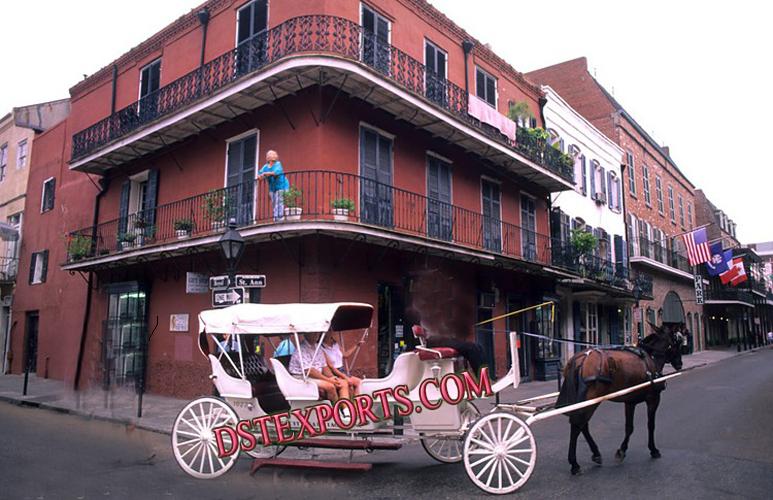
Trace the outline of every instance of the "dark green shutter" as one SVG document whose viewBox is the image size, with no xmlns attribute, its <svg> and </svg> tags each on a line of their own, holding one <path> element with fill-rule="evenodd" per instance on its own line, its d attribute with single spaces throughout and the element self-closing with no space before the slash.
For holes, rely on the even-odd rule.
<svg viewBox="0 0 773 500">
<path fill-rule="evenodd" d="M 127 180 L 122 184 L 121 191 L 119 212 L 118 231 L 117 238 L 127 232 L 129 208 L 129 201 L 131 185 L 131 181 Z M 121 243 L 117 240 L 118 249 L 121 250 Z"/>
<path fill-rule="evenodd" d="M 158 187 L 159 173 L 158 169 L 151 169 L 148 173 L 148 177 L 145 200 L 145 204 L 142 208 L 143 212 L 143 217 L 146 223 L 146 228 L 145 230 L 146 236 L 153 236 L 150 232 L 154 231 L 154 227 L 156 223 L 156 211 L 158 195 Z"/>
<path fill-rule="evenodd" d="M 41 283 L 46 283 L 48 265 L 48 261 L 49 251 L 45 250 L 40 253 L 40 257 L 38 257 L 43 259 L 41 277 Z"/>
<path fill-rule="evenodd" d="M 36 266 L 36 261 L 38 257 L 38 255 L 35 251 L 31 253 L 30 266 L 29 271 L 28 284 L 33 284 L 34 278 L 34 270 Z"/>
</svg>

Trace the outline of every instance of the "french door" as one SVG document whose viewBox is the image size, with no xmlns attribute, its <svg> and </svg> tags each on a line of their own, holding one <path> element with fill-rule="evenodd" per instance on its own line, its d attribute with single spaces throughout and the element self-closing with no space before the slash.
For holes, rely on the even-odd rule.
<svg viewBox="0 0 773 500">
<path fill-rule="evenodd" d="M 481 184 L 483 223 L 483 244 L 484 248 L 497 253 L 501 251 L 501 199 L 500 186 L 496 183 L 482 179 Z"/>
<path fill-rule="evenodd" d="M 446 69 L 447 56 L 446 53 L 428 41 L 425 44 L 425 77 L 426 97 L 444 107 L 447 105 L 447 92 Z"/>
<path fill-rule="evenodd" d="M 227 167 L 227 177 L 226 181 L 227 193 L 222 201 L 227 217 L 220 221 L 226 224 L 233 218 L 239 226 L 252 224 L 254 212 L 255 184 L 255 175 L 257 148 L 257 134 L 254 133 L 246 137 L 228 142 Z"/>
<path fill-rule="evenodd" d="M 362 25 L 363 30 L 362 35 L 362 58 L 364 62 L 382 73 L 386 74 L 390 74 L 390 49 L 389 40 L 390 22 L 385 18 L 363 4 L 361 13 Z"/>
<path fill-rule="evenodd" d="M 536 259 L 536 204 L 534 199 L 528 196 L 522 195 L 521 200 L 522 248 L 523 259 L 532 261 Z"/>
<path fill-rule="evenodd" d="M 253 0 L 238 10 L 237 17 L 237 50 L 236 57 L 237 65 L 236 69 L 239 76 L 249 73 L 264 66 L 267 62 L 268 32 L 268 9 L 267 0 Z"/>
<path fill-rule="evenodd" d="M 427 231 L 429 237 L 448 241 L 452 240 L 453 224 L 451 197 L 451 169 L 449 163 L 432 156 L 428 156 L 427 192 L 428 196 L 427 217 Z"/>
<path fill-rule="evenodd" d="M 146 293 L 135 284 L 126 284 L 112 287 L 108 289 L 108 315 L 104 325 L 103 360 L 105 370 L 104 379 L 105 389 L 114 386 L 133 386 L 138 390 L 142 386 L 145 366 L 147 327 L 146 316 L 147 298 Z"/>
<path fill-rule="evenodd" d="M 393 144 L 391 139 L 369 128 L 361 127 L 360 132 L 360 165 L 361 177 L 360 186 L 361 218 L 363 222 L 392 228 L 393 222 L 393 194 L 392 181 L 393 177 L 392 158 L 392 150 Z"/>
</svg>

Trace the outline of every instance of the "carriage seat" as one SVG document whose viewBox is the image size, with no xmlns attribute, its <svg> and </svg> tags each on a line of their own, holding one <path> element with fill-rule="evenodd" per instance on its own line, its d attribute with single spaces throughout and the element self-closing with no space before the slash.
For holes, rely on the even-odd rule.
<svg viewBox="0 0 773 500">
<path fill-rule="evenodd" d="M 320 400 L 319 391 L 318 387 L 315 383 L 294 377 L 284 366 L 279 360 L 272 358 L 270 359 L 276 377 L 276 381 L 282 393 L 287 401 L 315 401 Z"/>
<path fill-rule="evenodd" d="M 386 388 L 392 388 L 402 385 L 407 386 L 409 390 L 413 390 L 422 380 L 422 376 L 424 368 L 415 352 L 406 352 L 400 354 L 396 359 L 390 372 L 386 377 L 380 378 L 364 378 L 361 383 L 360 389 L 360 393 L 372 395 L 374 391 Z"/>
<path fill-rule="evenodd" d="M 456 349 L 449 347 L 437 347 L 429 348 L 419 347 L 417 348 L 419 359 L 422 361 L 429 361 L 441 359 L 450 359 L 458 357 L 459 353 Z"/>
</svg>

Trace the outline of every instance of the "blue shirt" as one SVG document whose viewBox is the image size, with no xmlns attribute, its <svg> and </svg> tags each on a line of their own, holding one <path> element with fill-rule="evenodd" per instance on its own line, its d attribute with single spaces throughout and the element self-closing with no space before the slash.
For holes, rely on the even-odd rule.
<svg viewBox="0 0 773 500">
<path fill-rule="evenodd" d="M 269 188 L 270 192 L 275 192 L 281 190 L 285 190 L 289 189 L 289 182 L 284 174 L 281 162 L 277 160 L 274 163 L 272 167 L 266 164 L 259 170 L 259 174 L 269 173 L 273 173 L 273 176 L 268 177 Z"/>
</svg>

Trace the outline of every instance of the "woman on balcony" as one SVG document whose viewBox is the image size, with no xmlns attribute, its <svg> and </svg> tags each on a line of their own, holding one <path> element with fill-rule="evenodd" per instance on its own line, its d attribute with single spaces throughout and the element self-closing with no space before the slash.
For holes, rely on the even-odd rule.
<svg viewBox="0 0 773 500">
<path fill-rule="evenodd" d="M 259 180 L 267 178 L 269 185 L 269 192 L 272 202 L 274 221 L 281 220 L 284 214 L 284 204 L 283 197 L 285 192 L 289 187 L 289 182 L 284 174 L 282 165 L 278 158 L 277 152 L 273 150 L 269 150 L 266 154 L 266 164 L 259 170 L 258 177 Z"/>
</svg>

